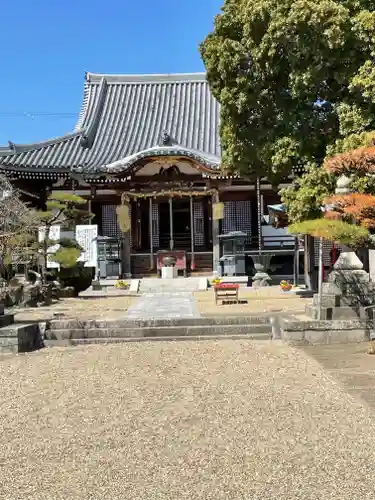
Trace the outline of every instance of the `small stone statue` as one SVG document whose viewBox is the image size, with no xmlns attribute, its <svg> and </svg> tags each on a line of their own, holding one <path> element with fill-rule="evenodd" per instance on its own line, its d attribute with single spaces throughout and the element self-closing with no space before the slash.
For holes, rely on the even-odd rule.
<svg viewBox="0 0 375 500">
<path fill-rule="evenodd" d="M 23 307 L 36 307 L 41 300 L 42 280 L 41 275 L 33 270 L 29 271 L 27 276 L 28 280 L 24 286 Z"/>
</svg>

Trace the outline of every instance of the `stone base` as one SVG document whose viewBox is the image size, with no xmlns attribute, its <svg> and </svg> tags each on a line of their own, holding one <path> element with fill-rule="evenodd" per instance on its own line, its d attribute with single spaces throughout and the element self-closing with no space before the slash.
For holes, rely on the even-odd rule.
<svg viewBox="0 0 375 500">
<path fill-rule="evenodd" d="M 34 351 L 43 347 L 43 343 L 39 326 L 36 322 L 31 324 L 20 324 L 7 326 L 0 329 L 0 353 L 17 353 Z"/>
<path fill-rule="evenodd" d="M 305 312 L 309 316 L 314 320 L 319 320 L 317 319 L 325 320 L 364 319 L 364 320 L 369 319 L 367 314 L 365 308 L 355 305 L 357 306 L 341 306 L 336 308 L 326 307 L 323 306 L 319 312 L 319 306 L 306 306 Z M 319 319 L 319 313 L 321 314 Z"/>
<path fill-rule="evenodd" d="M 252 281 L 252 286 L 255 288 L 267 286 L 270 286 L 271 277 L 265 272 L 259 272 L 259 271 L 253 276 Z"/>
<path fill-rule="evenodd" d="M 177 268 L 173 266 L 174 267 L 162 267 L 161 270 L 161 278 L 164 279 L 173 279 L 178 277 L 178 270 Z"/>
<path fill-rule="evenodd" d="M 281 339 L 291 345 L 304 345 L 309 344 L 313 345 L 324 344 L 347 343 L 356 343 L 368 341 L 373 331 L 373 323 L 365 320 L 357 320 L 305 321 L 289 320 L 283 319 L 281 323 Z"/>
</svg>

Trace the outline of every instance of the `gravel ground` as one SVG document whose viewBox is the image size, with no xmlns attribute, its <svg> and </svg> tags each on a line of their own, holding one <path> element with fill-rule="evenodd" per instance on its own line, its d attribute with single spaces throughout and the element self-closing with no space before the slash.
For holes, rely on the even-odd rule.
<svg viewBox="0 0 375 500">
<path fill-rule="evenodd" d="M 203 315 L 209 315 L 216 314 L 220 315 L 247 314 L 254 314 L 275 311 L 296 314 L 303 314 L 305 310 L 305 305 L 312 303 L 311 299 L 299 297 L 292 293 L 285 293 L 280 291 L 279 287 L 269 287 L 266 289 L 248 289 L 244 288 L 239 290 L 239 300 L 246 302 L 242 304 L 215 304 L 215 298 L 213 289 L 197 292 L 194 294 L 199 312 Z"/>
<path fill-rule="evenodd" d="M 8 357 L 0 363 L 0 393 L 0 499 L 40 500 L 81 499 L 174 500 L 193 499 L 216 500 L 373 499 L 375 490 L 375 415 L 370 408 L 350 396 L 326 374 L 318 363 L 299 350 L 276 343 L 222 340 L 201 342 L 152 343 L 45 350 L 30 354 Z"/>
<path fill-rule="evenodd" d="M 98 299 L 69 298 L 63 299 L 49 306 L 34 308 L 14 309 L 15 317 L 16 321 L 24 322 L 31 321 L 41 321 L 51 319 L 57 314 L 62 315 L 67 318 L 103 319 L 110 318 L 123 318 L 128 308 L 138 300 L 139 297 L 125 296 L 119 297 L 102 297 Z"/>
</svg>

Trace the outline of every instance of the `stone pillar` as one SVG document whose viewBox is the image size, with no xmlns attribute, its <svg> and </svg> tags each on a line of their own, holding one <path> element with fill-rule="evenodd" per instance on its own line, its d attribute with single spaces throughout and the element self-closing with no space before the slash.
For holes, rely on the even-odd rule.
<svg viewBox="0 0 375 500">
<path fill-rule="evenodd" d="M 220 195 L 216 194 L 212 196 L 212 234 L 213 256 L 213 272 L 221 275 L 220 258 L 220 250 L 219 235 L 220 231 L 219 220 L 214 220 L 214 204 L 219 202 L 219 196 Z"/>
<path fill-rule="evenodd" d="M 339 257 L 333 266 L 335 270 L 362 270 L 363 268 L 362 262 L 359 259 L 355 252 L 351 248 L 343 246 Z M 351 182 L 351 178 L 344 175 L 342 175 L 337 179 L 335 193 L 336 194 L 346 195 L 352 193 Z"/>
</svg>

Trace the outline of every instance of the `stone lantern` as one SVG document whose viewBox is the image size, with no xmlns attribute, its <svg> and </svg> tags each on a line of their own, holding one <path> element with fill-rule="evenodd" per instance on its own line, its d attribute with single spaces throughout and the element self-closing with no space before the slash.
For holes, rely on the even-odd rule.
<svg viewBox="0 0 375 500">
<path fill-rule="evenodd" d="M 354 250 L 346 246 L 342 246 L 342 252 L 333 266 L 334 270 L 338 270 L 342 271 L 347 270 L 363 270 L 363 264 L 356 254 Z M 343 175 L 338 178 L 336 185 L 335 194 L 340 195 L 346 195 L 352 192 L 351 186 L 352 178 Z"/>
</svg>

